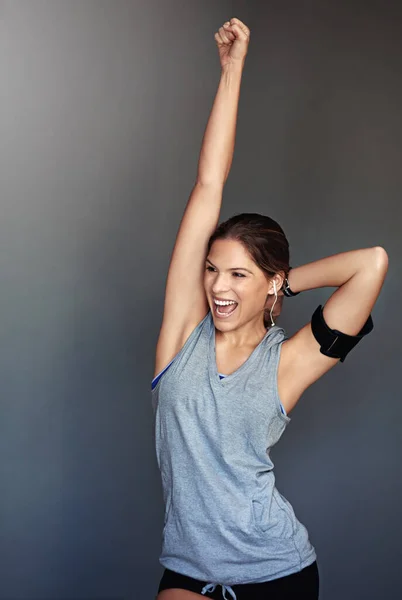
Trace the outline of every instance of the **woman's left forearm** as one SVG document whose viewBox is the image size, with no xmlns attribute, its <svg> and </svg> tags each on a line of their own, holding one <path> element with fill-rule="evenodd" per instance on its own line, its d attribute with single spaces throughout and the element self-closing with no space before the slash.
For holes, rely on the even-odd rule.
<svg viewBox="0 0 402 600">
<path fill-rule="evenodd" d="M 290 289 L 294 292 L 299 292 L 322 287 L 339 287 L 361 272 L 380 272 L 387 269 L 388 263 L 388 259 L 386 251 L 379 246 L 343 252 L 291 269 L 288 278 Z"/>
</svg>

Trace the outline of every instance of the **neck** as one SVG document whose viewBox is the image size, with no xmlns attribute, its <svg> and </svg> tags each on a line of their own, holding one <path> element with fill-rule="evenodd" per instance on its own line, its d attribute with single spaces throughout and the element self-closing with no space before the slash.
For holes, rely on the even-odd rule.
<svg viewBox="0 0 402 600">
<path fill-rule="evenodd" d="M 228 331 L 221 331 L 215 328 L 215 332 L 216 340 L 225 344 L 231 347 L 257 346 L 266 334 L 267 330 L 262 319 L 259 318 L 245 323 L 239 327 Z"/>
</svg>

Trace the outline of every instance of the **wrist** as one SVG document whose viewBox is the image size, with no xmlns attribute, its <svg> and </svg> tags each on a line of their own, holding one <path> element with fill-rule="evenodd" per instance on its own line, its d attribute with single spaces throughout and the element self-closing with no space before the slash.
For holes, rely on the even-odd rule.
<svg viewBox="0 0 402 600">
<path fill-rule="evenodd" d="M 299 292 L 295 287 L 294 277 L 291 278 L 292 266 L 291 268 L 290 266 L 288 275 L 285 279 L 282 288 L 282 290 L 285 296 L 290 297 L 291 297 L 295 296 L 299 294 L 301 290 Z M 292 282 L 289 280 L 292 279 Z"/>
<path fill-rule="evenodd" d="M 226 64 L 221 68 L 222 74 L 232 74 L 230 73 L 236 74 L 241 76 L 244 68 L 245 58 L 244 59 L 238 60 L 234 60 Z"/>
</svg>

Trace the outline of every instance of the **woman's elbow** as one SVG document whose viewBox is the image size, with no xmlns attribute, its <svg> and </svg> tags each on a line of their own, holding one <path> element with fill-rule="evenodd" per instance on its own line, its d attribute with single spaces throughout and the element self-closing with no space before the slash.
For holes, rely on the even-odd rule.
<svg viewBox="0 0 402 600">
<path fill-rule="evenodd" d="M 374 255 L 373 265 L 376 269 L 382 272 L 388 270 L 388 266 L 389 262 L 388 255 L 385 249 L 381 246 L 375 246 L 373 249 L 373 257 Z"/>
</svg>

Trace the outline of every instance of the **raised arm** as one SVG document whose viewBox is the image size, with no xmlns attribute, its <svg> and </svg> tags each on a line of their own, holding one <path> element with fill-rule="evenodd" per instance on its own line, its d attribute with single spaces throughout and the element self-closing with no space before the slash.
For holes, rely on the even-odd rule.
<svg viewBox="0 0 402 600">
<path fill-rule="evenodd" d="M 361 334 L 382 288 L 388 269 L 388 254 L 381 245 L 339 253 L 292 269 L 288 280 L 290 288 L 295 292 L 329 286 L 338 288 L 324 305 L 323 316 L 326 326 L 335 332 L 352 336 Z M 281 360 L 278 371 L 278 386 L 281 399 L 287 413 L 293 408 L 305 390 L 338 363 L 339 359 L 322 353 L 310 322 L 283 343 Z M 336 349 L 335 342 L 325 346 L 324 350 Z"/>
<path fill-rule="evenodd" d="M 155 374 L 159 373 L 179 351 L 194 328 L 208 312 L 208 306 L 204 290 L 203 281 L 207 244 L 218 223 L 224 186 L 230 171 L 234 151 L 236 127 L 242 73 L 247 52 L 250 34 L 249 30 L 239 19 L 233 19 L 224 24 L 215 35 L 221 66 L 221 74 L 218 88 L 203 138 L 196 180 L 181 221 L 171 259 L 167 278 L 163 318 L 156 351 Z"/>
</svg>

